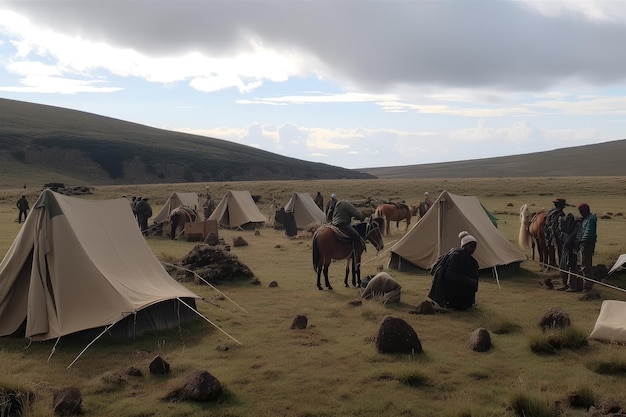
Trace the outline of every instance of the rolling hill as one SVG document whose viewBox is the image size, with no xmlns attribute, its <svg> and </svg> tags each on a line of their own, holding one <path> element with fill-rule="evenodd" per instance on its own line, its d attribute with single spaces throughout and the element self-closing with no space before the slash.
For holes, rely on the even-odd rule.
<svg viewBox="0 0 626 417">
<path fill-rule="evenodd" d="M 70 184 L 100 185 L 265 180 L 310 179 L 357 179 L 470 178 L 529 177 L 626 176 L 626 165 L 623 160 L 626 153 L 626 140 L 511 156 L 431 164 L 375 168 L 349 169 L 295 159 L 223 140 L 153 128 L 120 120 L 73 110 L 0 98 L 0 187 L 9 188 L 20 187 L 27 182 L 39 184 L 58 182 Z"/>
<path fill-rule="evenodd" d="M 374 178 L 368 174 L 329 165 L 290 158 L 258 149 L 218 139 L 158 129 L 115 119 L 78 111 L 0 98 L 0 187 L 21 186 L 26 180 L 39 183 L 56 182 L 97 185 L 263 180 L 308 179 L 359 179 Z"/>
<path fill-rule="evenodd" d="M 487 178 L 510 177 L 564 177 L 587 176 L 626 176 L 626 139 L 604 143 L 566 148 L 549 151 L 472 160 L 418 165 L 359 169 L 359 171 L 370 174 L 382 179 L 439 178 Z"/>
</svg>

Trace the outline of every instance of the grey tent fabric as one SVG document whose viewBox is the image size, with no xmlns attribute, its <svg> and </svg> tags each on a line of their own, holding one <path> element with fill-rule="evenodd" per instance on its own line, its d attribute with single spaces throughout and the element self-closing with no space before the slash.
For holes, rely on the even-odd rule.
<svg viewBox="0 0 626 417">
<path fill-rule="evenodd" d="M 478 262 L 481 269 L 489 268 L 523 261 L 525 257 L 495 226 L 477 197 L 471 196 L 462 196 L 443 191 L 434 203 L 430 210 L 420 219 L 416 225 L 391 247 L 391 258 L 388 266 L 397 268 L 403 261 L 423 269 L 429 269 L 441 255 L 460 244 L 458 236 L 459 232 L 466 230 L 478 240 L 478 246 L 473 256 Z"/>
<path fill-rule="evenodd" d="M 169 327 L 180 323 L 180 300 L 189 300 L 193 302 L 200 297 L 170 277 L 145 241 L 138 228 L 127 199 L 103 200 L 88 200 L 62 195 L 45 189 L 33 206 L 32 210 L 0 265 L 0 336 L 14 335 L 19 329 L 25 336 L 34 340 L 46 340 L 117 323 L 126 318 L 136 317 L 140 313 L 146 313 L 141 321 L 134 320 L 134 330 L 139 334 L 144 331 Z"/>
<path fill-rule="evenodd" d="M 293 212 L 297 228 L 299 229 L 303 229 L 310 224 L 322 224 L 326 221 L 324 212 L 316 205 L 312 197 L 307 193 L 294 193 L 287 204 L 284 206 L 285 212 Z"/>
<path fill-rule="evenodd" d="M 233 191 L 229 190 L 218 204 L 208 220 L 216 220 L 219 226 L 226 228 L 237 228 L 245 225 L 249 223 L 258 224 L 263 224 L 267 219 L 259 210 L 249 191 Z"/>
</svg>

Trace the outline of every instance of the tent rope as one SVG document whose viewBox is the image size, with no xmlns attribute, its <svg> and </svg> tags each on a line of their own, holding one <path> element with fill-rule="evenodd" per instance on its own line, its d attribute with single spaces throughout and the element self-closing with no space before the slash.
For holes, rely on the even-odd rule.
<svg viewBox="0 0 626 417">
<path fill-rule="evenodd" d="M 622 292 L 626 293 L 626 289 L 614 286 L 582 275 L 566 270 L 560 268 L 555 266 L 549 265 L 545 263 L 532 260 L 533 262 L 537 263 L 546 268 L 549 268 L 561 272 L 580 278 L 584 280 L 592 282 L 596 284 Z"/>
<path fill-rule="evenodd" d="M 183 270 L 192 274 L 207 285 L 216 291 L 220 295 L 222 296 L 246 313 L 249 313 L 245 309 L 236 303 L 222 292 L 220 291 L 197 273 L 189 269 L 162 261 L 159 261 L 164 265 L 165 265 Z M 218 307 L 220 306 L 215 304 L 209 302 L 209 301 L 202 298 L 202 300 Z"/>
<path fill-rule="evenodd" d="M 109 325 L 95 338 L 82 350 L 79 354 L 67 367 L 68 370 L 83 354 L 94 343 L 107 332 L 108 332 L 110 328 L 114 326 L 117 322 L 116 322 Z"/>
<path fill-rule="evenodd" d="M 48 357 L 47 362 L 49 362 L 51 358 L 54 354 L 56 352 L 56 348 L 60 340 L 60 337 L 58 337 L 55 343 L 52 348 L 49 356 Z"/>
<path fill-rule="evenodd" d="M 207 317 L 203 315 L 198 311 L 190 306 L 189 304 L 185 303 L 182 299 L 178 298 L 179 301 L 193 311 L 202 318 L 221 332 L 237 343 L 237 344 L 242 345 L 242 343 L 237 340 L 233 337 L 227 333 L 214 323 L 207 318 Z"/>
</svg>

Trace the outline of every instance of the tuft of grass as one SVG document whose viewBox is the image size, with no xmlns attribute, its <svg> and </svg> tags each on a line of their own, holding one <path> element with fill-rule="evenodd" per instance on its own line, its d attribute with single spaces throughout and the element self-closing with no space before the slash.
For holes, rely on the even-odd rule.
<svg viewBox="0 0 626 417">
<path fill-rule="evenodd" d="M 429 378 L 425 375 L 418 372 L 410 372 L 398 376 L 397 379 L 401 384 L 406 385 L 412 387 L 425 387 L 430 385 Z"/>
<path fill-rule="evenodd" d="M 579 386 L 567 395 L 567 402 L 571 408 L 587 409 L 596 403 L 596 396 L 592 388 L 586 385 L 582 386 Z"/>
<path fill-rule="evenodd" d="M 529 416 L 536 417 L 554 417 L 559 415 L 558 410 L 554 402 L 550 401 L 545 394 L 533 393 L 525 391 L 516 391 L 509 395 L 509 402 L 510 406 L 516 414 L 521 417 L 525 417 Z"/>
<path fill-rule="evenodd" d="M 15 386 L 4 386 L 0 386 L 0 416 L 19 416 L 28 415 L 31 410 L 32 412 L 33 404 L 36 399 L 36 395 L 31 391 L 21 387 Z"/>
<path fill-rule="evenodd" d="M 545 354 L 554 354 L 561 349 L 570 349 L 574 350 L 584 348 L 588 346 L 588 341 L 586 335 L 580 330 L 573 327 L 565 328 L 553 328 L 544 332 L 534 332 L 529 335 L 529 347 L 534 353 Z"/>
</svg>

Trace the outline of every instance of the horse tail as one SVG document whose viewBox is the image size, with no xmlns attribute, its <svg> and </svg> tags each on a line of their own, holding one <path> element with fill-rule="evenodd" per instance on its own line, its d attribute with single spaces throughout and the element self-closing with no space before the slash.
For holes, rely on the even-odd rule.
<svg viewBox="0 0 626 417">
<path fill-rule="evenodd" d="M 313 236 L 312 247 L 313 247 L 312 254 L 312 258 L 314 270 L 317 272 L 318 269 L 321 261 L 321 257 L 319 249 L 317 242 L 318 233 L 316 231 Z"/>
</svg>

